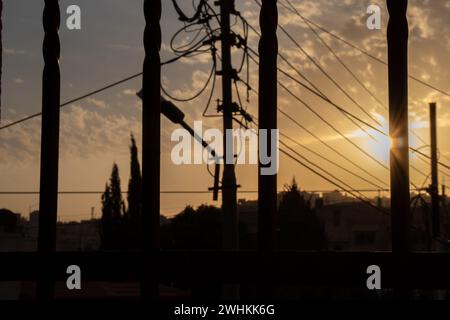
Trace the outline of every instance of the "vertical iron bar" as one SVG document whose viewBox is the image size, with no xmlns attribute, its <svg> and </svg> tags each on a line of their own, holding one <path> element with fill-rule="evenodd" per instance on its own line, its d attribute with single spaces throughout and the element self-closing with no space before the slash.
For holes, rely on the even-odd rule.
<svg viewBox="0 0 450 320">
<path fill-rule="evenodd" d="M 39 218 L 38 245 L 38 252 L 45 257 L 50 257 L 56 249 L 56 236 L 58 189 L 59 141 L 60 111 L 60 71 L 59 67 L 60 47 L 59 35 L 58 34 L 60 23 L 60 15 L 59 0 L 45 0 L 45 5 L 43 15 L 44 38 L 43 45 L 43 53 L 44 65 L 42 81 L 42 107 L 41 152 L 40 185 Z M 54 293 L 54 285 L 50 266 L 40 265 L 40 278 L 37 284 L 37 291 L 38 299 L 47 300 L 52 298 Z"/>
<path fill-rule="evenodd" d="M 391 217 L 392 239 L 392 252 L 403 253 L 408 251 L 409 210 L 410 206 L 409 179 L 408 103 L 408 24 L 406 15 L 408 0 L 387 0 L 387 5 L 390 16 L 387 30 L 389 75 L 389 112 L 390 134 L 392 141 L 392 145 L 390 155 L 391 177 Z"/>
<path fill-rule="evenodd" d="M 143 72 L 142 97 L 143 103 L 142 126 L 142 182 L 143 186 L 142 199 L 142 223 L 144 240 L 143 247 L 144 255 L 149 256 L 159 251 L 160 193 L 160 114 L 161 110 L 160 97 L 161 68 L 160 63 L 161 33 L 160 22 L 162 9 L 160 0 L 144 0 L 144 14 L 146 23 L 143 42 L 144 42 L 145 56 L 143 66 Z M 154 300 L 158 299 L 159 294 L 158 289 L 158 275 L 154 273 L 148 274 L 150 270 L 142 270 L 143 276 L 141 287 L 142 297 Z M 157 270 L 157 268 L 152 268 L 152 270 Z"/>
<path fill-rule="evenodd" d="M 260 15 L 260 21 L 261 37 L 259 43 L 259 54 L 260 58 L 259 67 L 259 90 L 258 105 L 259 129 L 267 129 L 267 150 L 271 151 L 271 129 L 277 129 L 277 65 L 278 43 L 276 31 L 278 22 L 277 0 L 262 0 Z M 261 175 L 261 170 L 265 165 L 259 162 L 258 187 L 258 246 L 259 250 L 264 251 L 275 249 L 275 239 L 276 241 L 275 229 L 277 206 L 277 175 Z"/>
<path fill-rule="evenodd" d="M 2 34 L 3 28 L 3 0 L 0 0 L 0 124 L 1 122 L 2 117 L 1 110 L 1 104 L 2 106 L 1 99 L 2 87 L 1 83 L 2 71 L 3 62 L 2 64 L 3 48 Z"/>
</svg>

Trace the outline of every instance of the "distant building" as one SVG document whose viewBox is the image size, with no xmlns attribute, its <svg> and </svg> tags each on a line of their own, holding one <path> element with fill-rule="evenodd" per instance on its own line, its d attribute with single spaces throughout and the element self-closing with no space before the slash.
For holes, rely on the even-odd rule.
<svg viewBox="0 0 450 320">
<path fill-rule="evenodd" d="M 350 203 L 356 202 L 360 201 L 358 200 L 353 197 L 348 196 L 345 194 L 337 190 L 330 192 L 326 192 L 322 194 L 324 205 L 330 205 L 342 203 Z"/>
<path fill-rule="evenodd" d="M 381 210 L 370 206 L 356 199 L 344 196 L 339 191 L 328 194 L 328 202 L 336 202 L 332 204 L 315 205 L 315 211 L 319 218 L 324 224 L 329 251 L 391 251 L 391 220 L 389 210 L 389 198 L 383 198 L 378 202 L 376 198 L 371 203 L 380 205 Z M 419 251 L 426 251 L 428 238 L 426 222 L 428 216 L 423 212 L 422 208 L 416 208 L 411 217 L 411 222 L 415 227 L 411 232 L 411 242 L 412 250 Z M 246 224 L 248 232 L 256 239 L 257 231 L 257 210 L 258 204 L 256 200 L 248 201 L 240 198 L 238 205 L 240 222 Z M 450 208 L 447 204 L 441 208 L 442 239 L 448 239 L 450 232 Z M 322 203 L 322 199 L 315 197 L 321 201 L 311 201 L 312 204 Z"/>
<path fill-rule="evenodd" d="M 322 207 L 317 213 L 319 217 L 323 222 L 325 226 L 325 231 L 328 242 L 328 249 L 332 251 L 366 251 L 377 250 L 386 251 L 390 250 L 391 246 L 390 217 L 373 208 L 372 208 L 361 202 L 352 202 L 343 202 Z"/>
<path fill-rule="evenodd" d="M 39 211 L 34 211 L 30 213 L 28 226 L 27 227 L 27 235 L 31 238 L 37 239 L 38 235 L 39 221 Z"/>
<path fill-rule="evenodd" d="M 57 223 L 56 244 L 58 251 L 95 251 L 100 249 L 100 238 L 98 226 L 99 220 L 94 219 L 77 222 Z M 20 215 L 16 215 L 19 222 L 15 230 L 7 233 L 3 232 L 3 228 L 0 222 L 0 251 L 36 251 L 37 247 L 39 224 L 39 211 L 34 211 L 30 213 L 29 221 L 20 219 Z"/>
<path fill-rule="evenodd" d="M 28 251 L 33 251 L 35 247 L 34 242 L 28 240 L 25 235 L 26 231 L 23 224 L 20 214 L 14 213 L 6 209 L 0 209 L 0 252 Z"/>
<path fill-rule="evenodd" d="M 85 220 L 78 222 L 58 223 L 57 226 L 56 242 L 57 246 L 57 251 L 98 251 L 100 247 L 99 220 L 93 219 L 91 220 Z"/>
</svg>

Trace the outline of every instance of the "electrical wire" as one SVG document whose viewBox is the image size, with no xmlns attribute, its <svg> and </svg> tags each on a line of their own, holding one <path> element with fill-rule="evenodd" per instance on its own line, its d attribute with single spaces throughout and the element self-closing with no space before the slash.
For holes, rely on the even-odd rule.
<svg viewBox="0 0 450 320">
<path fill-rule="evenodd" d="M 179 16 L 179 20 L 181 21 L 188 22 L 192 22 L 198 19 L 204 6 L 206 2 L 206 0 L 200 0 L 200 2 L 198 6 L 196 11 L 192 17 L 188 17 L 182 10 L 178 5 L 177 1 L 176 0 L 172 0 L 173 5 L 175 9 Z"/>
<path fill-rule="evenodd" d="M 290 63 L 288 59 L 284 57 L 283 53 L 278 53 L 278 56 L 292 69 L 304 80 L 312 87 L 310 87 L 299 80 L 293 77 L 289 74 L 277 66 L 278 71 L 279 71 L 289 78 L 329 104 L 335 108 L 339 111 L 355 125 L 366 134 L 373 140 L 378 142 L 377 139 L 358 123 L 354 121 L 360 122 L 368 127 L 372 128 L 376 131 L 381 131 L 378 128 L 362 120 L 338 105 L 332 101 L 310 80 L 297 68 Z M 253 26 L 249 24 L 249 28 L 259 36 L 261 35 Z M 250 50 L 255 56 L 259 58 L 259 54 L 253 49 L 249 47 L 248 50 Z"/>
<path fill-rule="evenodd" d="M 358 117 L 344 109 L 332 101 L 308 80 L 306 80 L 314 89 L 311 88 L 299 80 L 289 74 L 285 71 L 279 67 L 276 68 L 284 75 L 303 87 L 318 97 L 322 99 L 326 102 L 330 104 L 347 116 L 361 123 L 375 131 L 387 137 L 389 136 L 387 133 L 370 124 Z M 308 79 L 304 75 L 287 60 L 282 54 L 278 54 L 282 60 L 286 62 L 292 69 L 304 79 Z M 440 161 L 439 160 L 438 164 L 447 169 L 450 169 L 450 166 Z M 417 168 L 413 166 L 411 167 L 422 175 L 425 176 L 427 175 Z M 250 52 L 258 57 L 259 57 L 257 52 L 251 48 L 249 48 Z M 426 158 L 431 159 L 428 155 L 424 154 L 420 152 L 417 153 Z M 257 31 L 253 26 L 249 25 L 252 30 L 259 35 Z M 414 147 L 409 147 L 411 151 L 418 152 Z M 258 64 L 257 60 L 250 56 L 254 63 Z M 357 126 L 361 129 L 368 135 L 368 132 L 359 126 Z M 370 138 L 372 136 L 369 134 Z"/>
<path fill-rule="evenodd" d="M 169 97 L 169 98 L 178 102 L 188 102 L 194 100 L 204 93 L 208 86 L 212 78 L 215 77 L 216 71 L 216 66 L 214 62 L 213 64 L 210 73 L 205 83 L 199 91 L 192 96 L 187 98 L 184 98 L 176 97 L 171 94 L 166 90 L 162 84 L 161 85 L 161 89 L 165 95 Z"/>
<path fill-rule="evenodd" d="M 350 74 L 358 84 L 368 92 L 371 97 L 375 100 L 387 111 L 387 106 L 370 91 L 358 77 L 347 65 L 336 53 L 317 32 L 312 26 L 309 20 L 302 16 L 289 0 L 284 0 L 290 5 L 291 9 L 284 6 L 287 9 L 299 16 L 305 23 L 308 27 L 321 42 L 333 55 L 336 59 Z M 412 130 L 409 131 L 425 144 L 425 141 L 417 134 Z M 449 166 L 441 163 L 439 164 L 445 167 L 445 168 L 449 169 Z M 428 157 L 426 154 L 420 154 L 423 156 Z M 411 148 L 411 150 L 416 151 L 415 149 Z"/>
<path fill-rule="evenodd" d="M 356 144 L 338 130 L 325 119 L 302 99 L 295 94 L 278 80 L 278 84 L 293 97 L 304 105 L 308 109 L 312 112 L 324 122 L 341 136 L 357 148 L 363 153 L 377 163 L 382 166 L 389 171 L 389 168 Z M 388 136 L 386 133 L 371 125 L 367 123 L 363 120 L 352 114 L 345 111 L 346 112 L 356 119 L 357 119 L 374 130 L 375 130 L 383 135 Z M 307 89 L 312 90 L 298 80 L 293 77 L 289 75 L 284 71 L 281 68 L 277 67 L 281 72 L 289 77 L 293 80 L 300 84 Z M 426 176 L 426 174 L 422 171 L 413 165 L 411 165 L 411 168 L 416 171 L 421 175 Z M 250 55 L 250 57 L 255 64 L 259 64 L 256 59 Z M 414 148 L 410 147 L 410 149 L 417 152 Z M 417 151 L 426 157 L 427 155 Z M 250 48 L 250 51 L 255 52 L 254 50 Z M 339 106 L 334 106 L 339 109 Z M 444 168 L 447 165 L 443 164 Z"/>
<path fill-rule="evenodd" d="M 352 48 L 383 65 L 388 66 L 388 63 L 354 44 L 340 36 L 334 33 L 323 27 L 311 20 L 302 15 L 301 13 L 297 12 L 299 16 L 307 21 L 318 29 L 343 43 Z M 427 87 L 448 97 L 450 97 L 450 93 L 446 92 L 443 90 L 416 77 L 411 75 L 408 77 L 422 85 Z M 289 0 L 284 1 L 289 2 Z"/>
</svg>

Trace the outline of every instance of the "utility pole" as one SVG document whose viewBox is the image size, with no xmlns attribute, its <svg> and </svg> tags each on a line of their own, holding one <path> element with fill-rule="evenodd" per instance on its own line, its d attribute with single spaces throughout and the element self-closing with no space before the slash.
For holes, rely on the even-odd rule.
<svg viewBox="0 0 450 320">
<path fill-rule="evenodd" d="M 407 253 L 409 249 L 408 240 L 410 201 L 410 194 L 409 187 L 410 183 L 409 172 L 409 161 L 408 120 L 408 24 L 406 15 L 408 2 L 407 0 L 387 0 L 387 6 L 390 14 L 387 32 L 388 50 L 389 98 L 389 128 L 392 144 L 390 155 L 391 209 L 392 247 L 393 252 L 402 254 Z"/>
<path fill-rule="evenodd" d="M 430 131 L 431 153 L 431 182 L 430 189 L 431 197 L 432 219 L 432 234 L 434 239 L 438 238 L 440 237 L 440 222 L 438 180 L 438 169 L 437 146 L 437 142 L 436 107 L 436 103 L 430 103 Z M 433 243 L 436 243 L 435 250 L 438 246 L 435 239 Z"/>
<path fill-rule="evenodd" d="M 223 222 L 223 249 L 233 251 L 238 250 L 238 226 L 237 203 L 237 188 L 234 161 L 234 148 L 227 148 L 227 145 L 233 146 L 233 138 L 231 130 L 233 126 L 232 81 L 237 72 L 232 68 L 231 57 L 231 46 L 230 15 L 235 12 L 234 0 L 219 0 L 221 23 L 221 44 L 222 70 L 218 73 L 222 75 L 222 90 L 223 98 L 221 108 L 223 115 L 223 127 L 224 133 L 223 146 L 223 151 L 224 167 L 222 179 L 222 200 Z"/>
</svg>

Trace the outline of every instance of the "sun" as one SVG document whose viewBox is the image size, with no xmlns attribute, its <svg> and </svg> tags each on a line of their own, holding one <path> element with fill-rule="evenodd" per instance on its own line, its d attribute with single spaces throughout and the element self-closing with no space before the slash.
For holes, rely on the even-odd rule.
<svg viewBox="0 0 450 320">
<path fill-rule="evenodd" d="M 369 137 L 365 132 L 359 131 L 360 135 L 364 137 L 364 143 L 367 150 L 377 159 L 389 165 L 390 150 L 392 146 L 393 142 L 390 136 L 388 135 L 389 131 L 388 121 L 382 115 L 375 113 L 372 114 L 374 115 L 381 125 L 380 130 L 387 134 L 383 134 L 376 130 L 370 128 L 366 131 L 373 137 Z M 409 136 L 409 145 L 416 148 L 417 142 L 411 134 Z"/>
<path fill-rule="evenodd" d="M 388 124 L 386 118 L 379 114 L 373 113 L 381 125 L 380 130 L 386 133 L 385 135 L 378 131 L 370 128 L 366 131 L 372 136 L 365 135 L 365 142 L 367 150 L 377 159 L 387 164 L 389 163 L 389 159 L 390 151 L 392 144 L 392 139 L 389 137 L 388 132 L 389 131 Z"/>
</svg>

